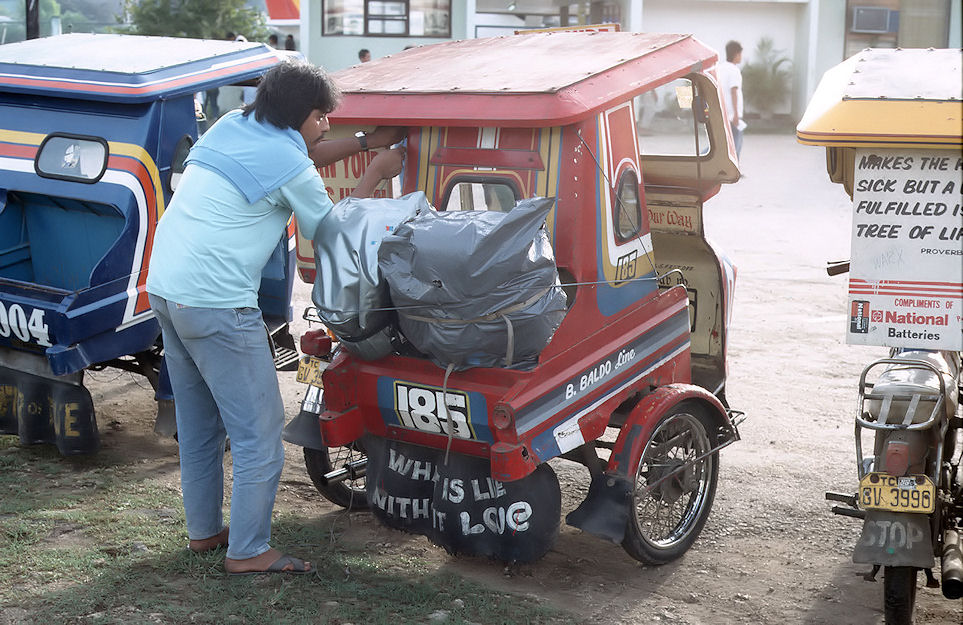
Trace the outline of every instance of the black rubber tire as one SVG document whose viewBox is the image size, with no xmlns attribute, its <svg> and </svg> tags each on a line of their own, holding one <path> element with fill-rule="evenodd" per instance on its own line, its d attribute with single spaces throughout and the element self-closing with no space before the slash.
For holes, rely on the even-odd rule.
<svg viewBox="0 0 963 625">
<path fill-rule="evenodd" d="M 715 494 L 719 469 L 718 451 L 677 474 L 655 485 L 650 492 L 646 492 L 647 484 L 655 482 L 682 464 L 683 459 L 701 456 L 713 447 L 713 438 L 709 436 L 711 421 L 703 408 L 692 402 L 682 402 L 662 417 L 645 445 L 636 471 L 629 519 L 622 545 L 630 556 L 646 565 L 662 565 L 677 559 L 689 549 L 698 537 L 708 517 Z"/>
<path fill-rule="evenodd" d="M 884 609 L 885 625 L 912 625 L 914 621 L 914 612 L 917 589 L 917 578 L 919 569 L 912 567 L 892 567 L 886 566 L 884 570 Z"/>
<path fill-rule="evenodd" d="M 333 503 L 349 510 L 367 510 L 369 506 L 366 491 L 366 481 L 364 477 L 354 480 L 348 480 L 331 484 L 325 484 L 323 478 L 325 474 L 335 469 L 343 467 L 347 462 L 365 457 L 364 450 L 359 441 L 348 446 L 342 447 L 326 448 L 322 450 L 303 448 L 306 469 L 309 476 L 320 494 Z"/>
</svg>

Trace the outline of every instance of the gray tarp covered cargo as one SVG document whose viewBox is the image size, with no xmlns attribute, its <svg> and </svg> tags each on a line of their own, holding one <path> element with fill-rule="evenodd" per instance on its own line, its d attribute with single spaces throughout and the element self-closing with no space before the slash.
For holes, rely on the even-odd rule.
<svg viewBox="0 0 963 625">
<path fill-rule="evenodd" d="M 528 367 L 533 365 L 563 319 L 567 302 L 559 283 L 553 251 L 543 225 L 555 199 L 532 198 L 520 202 L 508 213 L 485 211 L 443 212 L 425 211 L 404 223 L 383 240 L 379 254 L 381 272 L 390 287 L 392 301 L 398 312 L 402 335 L 440 366 L 454 365 L 457 370 L 473 367 Z"/>
<path fill-rule="evenodd" d="M 391 353 L 388 329 L 393 320 L 388 289 L 378 271 L 378 249 L 382 239 L 400 223 L 421 211 L 429 212 L 431 208 L 423 192 L 415 192 L 397 199 L 377 198 L 347 198 L 337 203 L 319 225 L 313 240 L 317 271 L 312 297 L 320 318 L 348 350 L 364 359 L 374 359 Z"/>
</svg>

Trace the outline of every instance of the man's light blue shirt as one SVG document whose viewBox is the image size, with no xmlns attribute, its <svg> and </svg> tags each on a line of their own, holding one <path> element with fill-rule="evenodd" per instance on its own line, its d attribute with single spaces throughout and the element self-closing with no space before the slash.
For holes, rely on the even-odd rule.
<svg viewBox="0 0 963 625">
<path fill-rule="evenodd" d="M 249 203 L 236 186 L 214 171 L 190 163 L 179 181 L 177 192 L 159 222 L 155 235 L 146 287 L 148 291 L 173 302 L 189 306 L 219 308 L 256 307 L 262 270 L 282 236 L 292 212 L 297 219 L 301 233 L 310 238 L 332 206 L 319 173 L 312 167 L 308 167 L 285 183 L 253 203 Z"/>
</svg>

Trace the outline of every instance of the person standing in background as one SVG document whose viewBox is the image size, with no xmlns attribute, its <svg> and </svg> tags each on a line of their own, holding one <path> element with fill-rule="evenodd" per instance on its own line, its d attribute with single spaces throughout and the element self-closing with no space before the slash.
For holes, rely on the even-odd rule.
<svg viewBox="0 0 963 625">
<path fill-rule="evenodd" d="M 743 132 L 746 126 L 743 116 L 743 103 L 742 76 L 739 65 L 742 61 L 742 47 L 739 42 L 732 40 L 726 44 L 726 61 L 719 64 L 718 69 L 718 77 L 724 106 L 729 120 L 737 155 L 740 156 L 743 142 Z"/>
<path fill-rule="evenodd" d="M 290 51 L 296 51 L 296 46 L 294 37 L 290 34 L 288 34 L 285 39 L 285 50 Z"/>
<path fill-rule="evenodd" d="M 371 61 L 371 55 L 368 49 L 363 48 L 359 50 L 358 54 L 359 62 L 364 63 Z"/>
</svg>

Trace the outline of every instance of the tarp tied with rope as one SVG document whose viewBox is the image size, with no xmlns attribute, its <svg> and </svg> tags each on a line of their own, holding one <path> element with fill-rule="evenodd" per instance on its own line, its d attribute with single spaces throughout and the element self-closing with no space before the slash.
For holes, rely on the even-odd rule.
<svg viewBox="0 0 963 625">
<path fill-rule="evenodd" d="M 402 222 L 418 213 L 433 211 L 424 193 L 419 191 L 397 198 L 347 198 L 337 203 L 319 225 L 313 237 L 313 247 L 317 272 L 312 297 L 320 318 L 337 337 L 343 347 L 355 355 L 366 360 L 374 360 L 388 355 L 392 351 L 391 338 L 395 316 L 387 284 L 378 269 L 378 249 L 383 238 Z"/>
<path fill-rule="evenodd" d="M 560 286 L 554 255 L 543 224 L 555 201 L 550 198 L 530 198 L 519 202 L 510 212 L 478 211 L 445 212 L 425 211 L 402 224 L 382 241 L 378 264 L 390 288 L 392 303 L 398 310 L 401 331 L 405 338 L 440 366 L 461 370 L 473 367 L 532 367 L 565 316 L 567 299 Z"/>
</svg>

